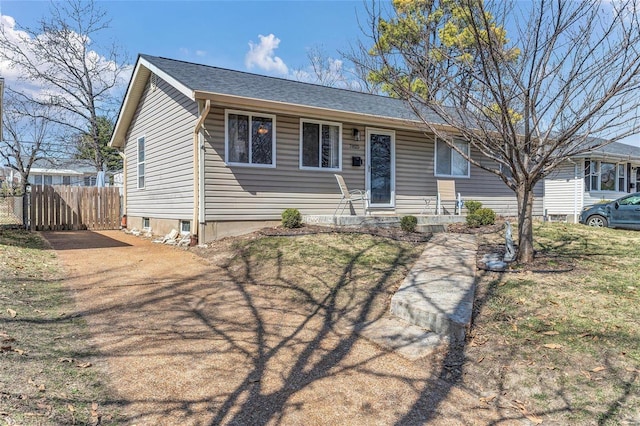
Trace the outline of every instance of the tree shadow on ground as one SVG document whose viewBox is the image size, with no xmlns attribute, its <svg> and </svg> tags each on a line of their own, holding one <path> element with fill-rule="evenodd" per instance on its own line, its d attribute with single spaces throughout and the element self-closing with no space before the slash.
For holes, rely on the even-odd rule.
<svg viewBox="0 0 640 426">
<path fill-rule="evenodd" d="M 191 260 L 180 250 L 165 248 L 161 257 L 137 255 L 133 248 L 128 257 L 96 270 L 97 260 L 87 260 L 86 271 L 75 274 L 69 283 L 77 293 L 78 311 L 68 315 L 80 315 L 88 321 L 99 356 L 107 361 L 119 396 L 112 400 L 124 405 L 131 422 L 149 423 L 158 422 L 203 424 L 394 424 L 403 425 L 460 421 L 498 424 L 527 418 L 517 406 L 484 406 L 473 389 L 464 389 L 465 359 L 464 348 L 452 345 L 433 358 L 411 362 L 362 340 L 358 332 L 363 325 L 384 315 L 400 272 L 407 273 L 407 252 L 399 245 L 384 270 L 368 259 L 382 240 L 376 239 L 349 251 L 333 246 L 333 255 L 346 257 L 344 263 L 325 265 L 335 273 L 328 275 L 310 265 L 301 264 L 292 270 L 280 248 L 274 256 L 266 257 L 263 250 L 234 249 L 208 266 Z M 481 311 L 491 294 L 476 300 L 476 314 Z M 353 282 L 367 282 L 369 292 L 358 292 Z M 555 411 L 551 410 L 532 413 L 539 416 Z"/>
</svg>

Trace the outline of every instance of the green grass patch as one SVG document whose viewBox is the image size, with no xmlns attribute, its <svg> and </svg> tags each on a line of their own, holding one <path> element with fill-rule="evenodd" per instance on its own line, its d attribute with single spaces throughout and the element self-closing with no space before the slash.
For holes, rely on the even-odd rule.
<svg viewBox="0 0 640 426">
<path fill-rule="evenodd" d="M 495 382 L 510 388 L 510 397 L 531 403 L 543 417 L 557 423 L 604 424 L 636 423 L 640 421 L 640 323 L 637 312 L 640 305 L 640 233 L 634 231 L 592 228 L 581 225 L 538 223 L 534 226 L 535 244 L 537 252 L 557 257 L 561 264 L 573 263 L 574 267 L 571 271 L 552 273 L 521 272 L 504 274 L 498 281 L 488 277 L 480 283 L 487 295 L 476 321 L 477 327 L 484 340 L 507 344 L 470 349 L 470 353 L 480 352 L 489 359 L 508 360 L 512 367 L 507 375 L 494 378 Z M 489 374 L 479 369 L 471 368 L 475 374 Z M 527 386 L 535 378 L 539 383 L 536 387 Z"/>
<path fill-rule="evenodd" d="M 62 271 L 54 252 L 50 250 L 39 234 L 18 230 L 0 229 L 0 338 L 2 342 L 0 369 L 0 404 L 1 418 L 8 424 L 35 425 L 96 424 L 99 415 L 102 424 L 117 424 L 117 407 L 109 397 L 105 378 L 93 365 L 96 354 L 88 342 L 87 326 L 82 318 L 72 315 L 75 309 L 71 298 L 61 283 Z"/>
</svg>

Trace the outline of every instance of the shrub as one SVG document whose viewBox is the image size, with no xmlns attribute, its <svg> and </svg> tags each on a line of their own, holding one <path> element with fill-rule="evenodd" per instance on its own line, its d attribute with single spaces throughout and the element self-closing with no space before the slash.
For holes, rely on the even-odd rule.
<svg viewBox="0 0 640 426">
<path fill-rule="evenodd" d="M 492 209 L 488 208 L 479 208 L 472 214 L 468 214 L 466 218 L 466 222 L 468 226 L 474 228 L 487 225 L 491 225 L 495 224 L 495 213 Z"/>
<path fill-rule="evenodd" d="M 464 205 L 470 215 L 476 213 L 481 207 L 482 209 L 482 203 L 478 201 L 469 200 L 464 202 Z"/>
<path fill-rule="evenodd" d="M 412 215 L 408 215 L 401 218 L 400 225 L 402 230 L 406 232 L 415 232 L 417 225 L 417 219 L 416 217 Z"/>
<path fill-rule="evenodd" d="M 302 216 L 298 209 L 290 208 L 283 211 L 282 216 L 282 226 L 289 229 L 293 228 L 297 228 L 302 226 Z"/>
</svg>

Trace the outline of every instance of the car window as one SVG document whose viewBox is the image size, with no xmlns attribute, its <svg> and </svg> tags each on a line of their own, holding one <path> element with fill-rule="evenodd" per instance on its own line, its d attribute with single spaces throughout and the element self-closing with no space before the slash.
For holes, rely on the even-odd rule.
<svg viewBox="0 0 640 426">
<path fill-rule="evenodd" d="M 640 196 L 632 196 L 621 200 L 619 202 L 620 205 L 640 205 Z"/>
</svg>

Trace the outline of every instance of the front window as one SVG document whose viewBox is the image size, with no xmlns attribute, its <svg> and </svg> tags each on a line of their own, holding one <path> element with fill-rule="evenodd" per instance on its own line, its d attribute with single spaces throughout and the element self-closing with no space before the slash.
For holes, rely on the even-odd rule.
<svg viewBox="0 0 640 426">
<path fill-rule="evenodd" d="M 42 185 L 43 181 L 43 176 L 41 175 L 34 175 L 34 184 L 37 185 Z"/>
<path fill-rule="evenodd" d="M 62 180 L 62 184 L 68 186 L 71 184 L 71 177 L 69 176 L 63 176 Z"/>
<path fill-rule="evenodd" d="M 246 165 L 268 167 L 275 167 L 275 116 L 266 114 L 252 113 L 232 111 L 225 111 L 226 133 L 225 155 L 227 164 L 236 165 Z"/>
<path fill-rule="evenodd" d="M 53 183 L 53 176 L 51 175 L 44 175 L 44 185 L 52 185 Z"/>
<path fill-rule="evenodd" d="M 145 188 L 145 137 L 140 137 L 137 141 L 137 168 L 138 188 L 140 189 Z"/>
<path fill-rule="evenodd" d="M 435 176 L 458 177 L 469 177 L 470 166 L 468 161 L 459 153 L 453 149 L 446 143 L 442 140 L 436 139 L 435 148 Z M 461 151 L 469 155 L 469 143 L 455 138 L 453 144 Z"/>
<path fill-rule="evenodd" d="M 586 159 L 584 173 L 585 191 L 603 191 L 626 192 L 626 167 L 625 163 L 614 163 L 599 161 L 594 161 Z"/>
<path fill-rule="evenodd" d="M 341 136 L 342 132 L 342 124 L 308 120 L 301 120 L 301 132 L 300 169 L 316 169 L 337 171 L 341 169 L 341 156 L 342 140 Z"/>
</svg>

